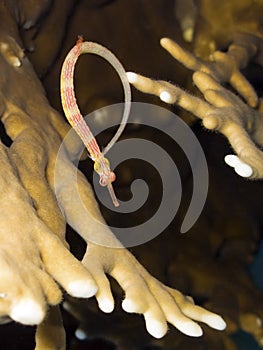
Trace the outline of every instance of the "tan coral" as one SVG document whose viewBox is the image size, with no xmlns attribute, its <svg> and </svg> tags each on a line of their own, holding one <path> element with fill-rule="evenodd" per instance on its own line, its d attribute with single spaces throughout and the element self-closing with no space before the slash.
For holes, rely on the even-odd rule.
<svg viewBox="0 0 263 350">
<path fill-rule="evenodd" d="M 225 160 L 234 167 L 237 173 L 242 176 L 252 178 L 263 178 L 263 161 L 262 151 L 257 146 L 262 146 L 263 134 L 262 114 L 259 110 L 254 108 L 258 103 L 258 98 L 252 86 L 238 70 L 244 68 L 251 58 L 253 58 L 262 64 L 262 39 L 249 34 L 237 36 L 237 41 L 231 44 L 226 54 L 219 52 L 214 53 L 212 62 L 205 63 L 169 39 L 162 39 L 161 44 L 177 59 L 188 68 L 194 70 L 193 80 L 196 85 L 203 94 L 206 101 L 192 95 L 179 87 L 165 81 L 156 81 L 131 72 L 127 73 L 129 81 L 138 89 L 146 93 L 150 93 L 155 95 L 165 102 L 171 104 L 176 104 L 188 111 L 189 111 L 202 120 L 204 126 L 209 129 L 218 131 L 226 136 L 238 157 L 237 158 L 229 157 Z M 244 103 L 241 99 L 223 86 L 224 82 L 229 82 L 249 104 Z"/>
<path fill-rule="evenodd" d="M 1 212 L 1 267 L 1 292 L 3 296 L 1 300 L 1 316 L 9 315 L 12 319 L 25 324 L 38 324 L 45 318 L 46 304 L 55 305 L 61 301 L 61 292 L 55 280 L 72 295 L 79 296 L 79 286 L 83 287 L 87 294 L 82 296 L 88 297 L 96 292 L 97 288 L 95 283 L 83 266 L 71 255 L 59 237 L 50 230 L 37 215 L 32 200 L 22 186 L 12 164 L 8 158 L 8 153 L 2 144 L 1 149 L 1 163 L 4 171 L 1 175 L 1 193 L 2 197 Z M 64 261 L 68 266 L 68 270 L 65 274 L 64 265 L 57 262 Z M 58 257 L 58 261 L 54 261 L 52 257 L 53 253 Z"/>
<path fill-rule="evenodd" d="M 8 193 L 14 193 L 12 200 L 2 201 L 3 208 L 2 233 L 8 230 L 9 235 L 5 235 L 6 243 L 3 247 L 2 261 L 6 268 L 2 271 L 3 275 L 1 281 L 4 285 L 1 292 L 7 302 L 3 303 L 2 314 L 27 324 L 39 324 L 44 318 L 48 306 L 59 303 L 61 296 L 57 283 L 73 296 L 80 297 L 89 297 L 96 294 L 100 308 L 108 313 L 113 307 L 113 299 L 106 273 L 110 273 L 121 285 L 127 296 L 122 306 L 126 311 L 144 314 L 147 329 L 154 337 L 161 337 L 167 332 L 167 322 L 171 323 L 185 333 L 192 336 L 200 336 L 202 331 L 199 325 L 191 319 L 202 321 L 217 329 L 224 329 L 225 323 L 221 317 L 195 305 L 180 293 L 163 285 L 148 273 L 126 249 L 108 248 L 90 243 L 97 236 L 103 241 L 116 243 L 119 248 L 120 244 L 104 224 L 90 186 L 82 174 L 76 169 L 71 160 L 79 151 L 79 141 L 73 138 L 72 143 L 66 143 L 62 147 L 61 157 L 57 160 L 57 155 L 62 139 L 69 129 L 60 115 L 51 108 L 44 94 L 43 89 L 26 57 L 21 57 L 21 66 L 13 65 L 13 58 L 19 50 L 19 38 L 2 35 L 1 39 L 3 43 L 0 59 L 0 64 L 5 75 L 1 81 L 2 120 L 8 134 L 13 141 L 8 152 L 10 160 L 3 154 L 3 162 L 10 171 L 3 171 L 2 176 L 7 177 Z M 88 243 L 88 249 L 84 261 L 86 268 L 70 254 L 66 246 L 65 237 L 65 222 L 60 210 L 61 208 L 66 220 Z M 37 349 L 44 348 L 46 332 L 52 331 L 53 320 L 63 336 L 62 326 L 57 310 L 52 311 L 37 330 Z M 49 347 L 55 349 L 64 347 L 64 342 L 51 335 Z M 87 210 L 84 214 L 76 204 L 80 193 Z M 57 200 L 55 196 L 54 172 L 56 164 L 61 171 L 56 179 Z M 8 285 L 14 286 L 11 295 L 3 288 Z M 76 171 L 78 181 L 72 185 L 71 180 Z M 143 291 L 146 302 L 142 302 L 140 296 Z M 37 313 L 28 313 L 28 306 Z M 9 220 L 11 212 L 14 220 Z M 21 226 L 22 233 L 16 229 Z"/>
</svg>

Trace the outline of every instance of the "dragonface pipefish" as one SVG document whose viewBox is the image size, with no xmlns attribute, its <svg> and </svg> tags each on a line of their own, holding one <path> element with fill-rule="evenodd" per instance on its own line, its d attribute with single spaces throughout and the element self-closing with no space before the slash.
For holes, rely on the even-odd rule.
<svg viewBox="0 0 263 350">
<path fill-rule="evenodd" d="M 130 110 L 131 100 L 131 95 L 130 86 L 124 68 L 116 57 L 107 49 L 97 43 L 87 41 L 83 41 L 82 37 L 79 37 L 77 43 L 68 53 L 64 61 L 61 72 L 61 79 L 60 83 L 62 104 L 64 112 L 69 122 L 83 141 L 89 153 L 91 158 L 94 162 L 94 170 L 99 174 L 100 178 L 99 182 L 101 186 L 107 186 L 114 205 L 119 206 L 112 184 L 116 177 L 114 173 L 110 169 L 110 165 L 108 159 L 104 157 L 120 136 L 127 122 Z M 77 105 L 74 89 L 74 70 L 76 62 L 79 56 L 86 53 L 89 53 L 101 56 L 103 58 L 111 64 L 119 76 L 124 90 L 124 109 L 122 119 L 118 129 L 116 133 L 102 152 L 99 147 L 96 140 L 87 124 L 86 123 Z"/>
</svg>

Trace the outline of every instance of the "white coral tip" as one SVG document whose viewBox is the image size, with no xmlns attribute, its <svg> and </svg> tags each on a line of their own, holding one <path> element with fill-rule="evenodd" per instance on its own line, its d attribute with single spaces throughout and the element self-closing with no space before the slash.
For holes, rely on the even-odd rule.
<svg viewBox="0 0 263 350">
<path fill-rule="evenodd" d="M 99 307 L 102 311 L 106 313 L 110 313 L 112 312 L 114 308 L 114 304 L 112 300 L 104 298 L 102 298 L 98 300 Z"/>
<path fill-rule="evenodd" d="M 124 301 L 123 299 L 122 306 L 123 310 L 129 313 L 133 313 L 136 312 L 137 308 L 135 303 L 132 300 L 126 299 Z"/>
<path fill-rule="evenodd" d="M 227 164 L 235 169 L 235 172 L 242 177 L 246 177 L 245 178 L 252 176 L 253 172 L 253 169 L 247 164 L 242 161 L 241 161 L 239 157 L 235 155 L 226 155 L 224 159 Z"/>
<path fill-rule="evenodd" d="M 126 72 L 127 77 L 129 82 L 132 84 L 136 83 L 138 80 L 138 75 L 136 73 L 132 72 Z"/>
<path fill-rule="evenodd" d="M 35 325 L 41 323 L 44 318 L 45 314 L 44 310 L 37 303 L 32 300 L 28 299 L 23 299 L 16 303 L 11 310 L 10 316 L 13 320 L 26 325 Z"/>
<path fill-rule="evenodd" d="M 14 56 L 13 55 L 12 60 L 10 57 L 10 60 L 12 63 L 14 67 L 20 67 L 22 65 L 21 61 L 18 57 Z"/>
<path fill-rule="evenodd" d="M 163 37 L 165 38 L 161 38 L 160 40 L 160 44 L 163 48 L 164 47 L 168 44 L 169 44 L 171 40 L 169 38 Z"/>
<path fill-rule="evenodd" d="M 166 333 L 167 331 L 167 325 L 160 322 L 156 320 L 150 319 L 149 318 L 146 322 L 146 327 L 148 332 L 154 337 L 158 339 L 162 338 Z"/>
<path fill-rule="evenodd" d="M 224 330 L 226 328 L 226 324 L 222 317 L 221 317 L 218 315 L 213 315 L 206 318 L 206 322 L 210 327 L 215 329 L 218 330 Z"/>
<path fill-rule="evenodd" d="M 171 104 L 175 102 L 174 98 L 173 97 L 170 93 L 166 91 L 162 91 L 159 96 L 162 101 L 166 103 Z"/>
<path fill-rule="evenodd" d="M 226 155 L 224 159 L 227 165 L 228 164 L 230 166 L 235 168 L 238 164 L 241 164 L 241 162 L 239 158 L 239 157 L 233 154 L 228 154 L 230 155 Z"/>
<path fill-rule="evenodd" d="M 91 297 L 95 295 L 98 289 L 97 285 L 94 282 L 90 281 L 82 280 L 78 280 L 80 281 L 76 281 L 70 282 L 67 288 L 67 291 L 71 296 L 81 298 L 87 298 Z"/>
<path fill-rule="evenodd" d="M 193 337 L 198 337 L 202 336 L 203 332 L 200 326 L 196 323 L 192 321 L 188 321 L 190 322 L 184 322 L 176 324 L 175 325 L 180 331 L 186 335 Z"/>
<path fill-rule="evenodd" d="M 253 173 L 253 169 L 247 164 L 243 163 L 239 164 L 235 167 L 235 172 L 242 177 L 248 178 L 246 177 L 251 177 Z"/>
<path fill-rule="evenodd" d="M 78 328 L 75 332 L 75 334 L 76 338 L 80 340 L 84 340 L 87 339 L 87 335 L 84 330 L 83 330 L 80 328 Z"/>
</svg>

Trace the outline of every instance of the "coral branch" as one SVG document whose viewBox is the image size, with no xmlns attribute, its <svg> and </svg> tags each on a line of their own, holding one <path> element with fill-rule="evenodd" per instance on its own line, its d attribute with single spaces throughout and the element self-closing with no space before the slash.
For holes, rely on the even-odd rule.
<svg viewBox="0 0 263 350">
<path fill-rule="evenodd" d="M 194 305 L 191 299 L 187 298 L 177 291 L 164 285 L 149 274 L 127 250 L 107 248 L 93 244 L 89 244 L 87 251 L 83 260 L 84 264 L 94 277 L 99 287 L 99 291 L 96 295 L 99 305 L 103 311 L 106 304 L 108 307 L 112 304 L 111 293 L 108 284 L 105 279 L 105 272 L 115 278 L 125 292 L 125 298 L 122 303 L 122 307 L 126 312 L 143 314 L 144 316 L 147 331 L 153 336 L 157 338 L 162 338 L 167 331 L 167 322 L 168 322 L 185 334 L 193 337 L 200 336 L 202 333 L 200 326 L 192 320 L 203 322 L 216 329 L 221 330 L 225 328 L 225 323 L 221 317 L 198 306 Z"/>
<path fill-rule="evenodd" d="M 55 280 L 71 295 L 76 296 L 88 297 L 96 293 L 97 288 L 95 283 L 83 266 L 72 256 L 59 238 L 38 217 L 32 201 L 20 182 L 8 157 L 8 151 L 1 145 L 0 152 L 2 168 L 1 177 L 1 191 L 2 195 L 1 210 L 1 251 L 0 256 L 2 269 L 1 270 L 1 316 L 9 316 L 13 319 L 24 324 L 38 324 L 44 319 L 47 305 L 57 305 L 61 300 L 61 292 Z M 65 273 L 64 262 L 69 267 Z M 81 296 L 78 288 L 81 284 L 82 288 Z M 58 260 L 54 262 L 53 255 L 57 256 Z"/>
<path fill-rule="evenodd" d="M 237 37 L 236 42 L 230 45 L 227 54 L 219 51 L 214 52 L 210 57 L 210 62 L 206 62 L 180 47 L 179 45 L 170 39 L 166 38 L 161 39 L 160 44 L 164 48 L 177 60 L 187 68 L 194 71 L 201 71 L 209 74 L 213 77 L 220 83 L 229 82 L 249 104 L 251 107 L 255 107 L 258 102 L 258 98 L 254 89 L 251 85 L 240 72 L 239 70 L 245 67 L 251 58 L 257 54 L 257 45 L 258 38 L 251 36 L 253 40 L 249 37 L 245 37 L 241 35 Z"/>
<path fill-rule="evenodd" d="M 69 294 L 75 297 L 87 298 L 96 294 L 99 306 L 105 312 L 112 311 L 114 304 L 107 273 L 113 276 L 120 284 L 126 295 L 122 306 L 125 311 L 143 314 L 148 332 L 159 339 L 167 332 L 167 321 L 186 334 L 199 337 L 202 333 L 200 326 L 192 320 L 204 322 L 215 329 L 224 329 L 225 323 L 221 317 L 194 305 L 191 299 L 185 297 L 180 293 L 165 286 L 150 275 L 127 250 L 123 248 L 103 221 L 90 186 L 82 174 L 76 169 L 71 160 L 80 150 L 80 143 L 74 138 L 61 145 L 62 139 L 69 129 L 59 114 L 52 109 L 46 98 L 42 87 L 28 59 L 24 56 L 17 30 L 17 23 L 0 5 L 1 15 L 5 21 L 12 23 L 0 34 L 0 66 L 3 73 L 0 82 L 1 117 L 7 133 L 13 142 L 8 150 L 1 146 L 0 151 L 2 168 L 0 185 L 3 198 L 1 202 L 0 221 L 1 248 L 0 257 L 2 267 L 0 280 L 1 316 L 8 316 L 15 320 L 24 324 L 39 324 L 44 321 L 37 330 L 37 349 L 45 348 L 46 340 L 50 341 L 54 349 L 64 347 L 63 339 L 51 336 L 45 340 L 46 332 L 53 329 L 52 321 L 58 325 L 61 335 L 62 327 L 57 311 L 52 309 L 45 320 L 46 312 L 49 306 L 57 305 L 61 300 L 60 286 Z M 65 225 L 67 221 L 88 243 L 88 248 L 82 264 L 69 252 L 65 238 Z M 26 15 L 25 26 L 30 26 L 41 13 L 41 9 Z M 79 205 L 80 196 L 85 207 Z M 72 177 L 77 174 L 77 181 L 72 181 Z M 140 299 L 143 293 L 145 302 Z"/>
<path fill-rule="evenodd" d="M 192 113 L 202 120 L 203 124 L 207 129 L 219 131 L 227 138 L 238 157 L 238 162 L 232 163 L 229 157 L 227 159 L 228 164 L 232 166 L 239 175 L 253 179 L 263 178 L 263 154 L 258 146 L 263 146 L 263 131 L 262 114 L 259 109 L 254 109 L 258 103 L 258 99 L 253 87 L 238 70 L 244 68 L 252 57 L 256 59 L 261 58 L 262 44 L 262 39 L 249 35 L 239 35 L 237 39 L 229 48 L 226 54 L 218 51 L 214 53 L 212 62 L 205 62 L 196 57 L 169 39 L 162 39 L 161 44 L 178 60 L 188 68 L 195 71 L 193 75 L 193 80 L 195 84 L 204 95 L 205 101 L 192 95 L 180 88 L 165 81 L 156 81 L 131 72 L 127 73 L 130 83 L 143 92 L 153 94 L 157 96 L 163 101 L 169 104 L 175 104 Z M 226 82 L 229 82 L 249 104 L 247 104 L 229 90 L 221 85 Z"/>
<path fill-rule="evenodd" d="M 62 162 L 58 166 L 58 183 L 63 184 L 57 192 L 57 197 L 66 217 L 67 222 L 83 237 L 88 244 L 87 251 L 83 259 L 83 263 L 95 280 L 98 287 L 96 297 L 100 309 L 105 312 L 111 312 L 114 307 L 114 300 L 110 289 L 110 285 L 106 274 L 111 275 L 122 287 L 126 296 L 122 306 L 125 311 L 139 313 L 144 315 L 148 332 L 158 339 L 167 332 L 167 321 L 188 335 L 198 336 L 202 335 L 201 327 L 191 320 L 203 321 L 216 329 L 223 329 L 225 324 L 221 317 L 215 314 L 207 312 L 205 309 L 194 306 L 178 292 L 167 287 L 150 275 L 128 251 L 122 247 L 121 243 L 114 236 L 105 223 L 99 211 L 89 184 L 82 174 L 78 171 L 77 182 L 73 180 L 77 169 Z M 140 295 L 144 295 L 144 301 L 141 300 Z"/>
</svg>

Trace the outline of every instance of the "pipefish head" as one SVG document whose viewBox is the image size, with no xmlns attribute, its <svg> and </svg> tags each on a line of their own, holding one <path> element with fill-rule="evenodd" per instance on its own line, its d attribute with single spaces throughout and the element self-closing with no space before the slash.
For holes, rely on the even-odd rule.
<svg viewBox="0 0 263 350">
<path fill-rule="evenodd" d="M 116 178 L 115 174 L 110 169 L 110 164 L 108 159 L 102 156 L 102 157 L 99 158 L 95 160 L 94 165 L 94 170 L 99 174 L 100 178 L 99 183 L 100 181 L 100 185 L 104 187 L 107 186 L 113 182 Z"/>
<path fill-rule="evenodd" d="M 112 183 L 116 178 L 115 174 L 110 169 L 110 164 L 107 158 L 106 158 L 102 156 L 94 161 L 94 170 L 99 174 L 100 178 L 99 182 L 101 186 L 107 186 L 108 189 L 112 200 L 115 207 L 119 207 L 119 203 L 117 199 L 113 188 Z"/>
</svg>

